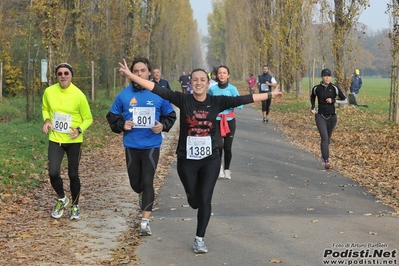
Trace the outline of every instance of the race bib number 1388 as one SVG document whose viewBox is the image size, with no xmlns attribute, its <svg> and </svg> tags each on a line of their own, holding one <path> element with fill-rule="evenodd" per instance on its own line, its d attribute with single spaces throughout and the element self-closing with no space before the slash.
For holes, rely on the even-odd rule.
<svg viewBox="0 0 399 266">
<path fill-rule="evenodd" d="M 212 155 L 212 147 L 211 138 L 210 136 L 200 137 L 196 137 L 188 136 L 187 139 L 186 153 L 186 157 L 187 159 L 198 160 L 205 158 L 211 155 Z"/>
</svg>

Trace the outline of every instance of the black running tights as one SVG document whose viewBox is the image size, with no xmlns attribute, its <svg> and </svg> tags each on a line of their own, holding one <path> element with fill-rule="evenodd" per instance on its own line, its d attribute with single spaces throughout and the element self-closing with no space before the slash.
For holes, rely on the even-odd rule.
<svg viewBox="0 0 399 266">
<path fill-rule="evenodd" d="M 215 137 L 219 151 L 220 159 L 221 161 L 224 153 L 224 169 L 230 169 L 230 165 L 232 158 L 232 148 L 234 137 L 234 136 L 236 129 L 236 119 L 231 119 L 233 120 L 228 121 L 228 124 L 230 131 L 225 137 L 221 137 L 220 130 L 220 121 L 218 121 L 217 120 Z"/>
<path fill-rule="evenodd" d="M 189 205 L 194 209 L 198 209 L 197 216 L 197 223 L 196 236 L 203 237 L 205 236 L 206 229 L 211 216 L 211 202 L 215 185 L 218 177 L 220 166 L 220 159 L 218 154 L 214 153 L 213 155 L 201 160 L 191 160 L 178 158 L 177 163 L 177 168 L 178 174 L 182 183 L 183 184 Z"/>
<path fill-rule="evenodd" d="M 271 99 L 269 99 L 267 100 L 261 101 L 262 105 L 262 112 L 266 112 L 266 115 L 268 115 L 270 111 Z"/>
<path fill-rule="evenodd" d="M 81 153 L 81 143 L 62 144 L 49 141 L 48 152 L 48 170 L 51 184 L 53 188 L 57 194 L 59 198 L 65 197 L 65 194 L 63 186 L 63 182 L 60 174 L 61 170 L 61 163 L 65 153 L 67 154 L 68 166 L 68 174 L 70 181 L 70 189 L 72 197 L 72 204 L 79 204 L 79 198 L 81 185 L 78 173 L 79 164 Z"/>
<path fill-rule="evenodd" d="M 321 138 L 320 147 L 322 155 L 322 158 L 326 160 L 329 159 L 329 146 L 331 139 L 332 134 L 337 122 L 337 116 L 335 115 L 327 115 L 327 116 L 319 114 L 315 114 L 315 121 Z"/>
<path fill-rule="evenodd" d="M 142 200 L 141 211 L 152 211 L 153 204 L 154 200 L 154 190 L 153 185 L 154 177 L 156 170 L 159 158 L 160 148 L 156 148 L 141 150 L 130 148 L 126 148 L 125 151 L 127 168 L 130 184 L 133 190 L 137 193 L 142 193 Z"/>
</svg>

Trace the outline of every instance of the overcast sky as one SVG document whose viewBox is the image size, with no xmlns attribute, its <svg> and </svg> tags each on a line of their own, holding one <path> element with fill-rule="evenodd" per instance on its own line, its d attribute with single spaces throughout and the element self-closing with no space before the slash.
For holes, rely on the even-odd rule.
<svg viewBox="0 0 399 266">
<path fill-rule="evenodd" d="M 367 25 L 370 29 L 374 31 L 385 28 L 389 28 L 389 16 L 385 12 L 387 7 L 387 3 L 392 2 L 389 0 L 370 0 L 370 7 L 365 10 L 360 17 L 359 21 Z M 194 17 L 197 21 L 199 28 L 204 36 L 208 34 L 207 27 L 207 17 L 210 12 L 212 12 L 212 6 L 211 4 L 212 0 L 190 0 L 191 6 L 194 12 Z"/>
</svg>

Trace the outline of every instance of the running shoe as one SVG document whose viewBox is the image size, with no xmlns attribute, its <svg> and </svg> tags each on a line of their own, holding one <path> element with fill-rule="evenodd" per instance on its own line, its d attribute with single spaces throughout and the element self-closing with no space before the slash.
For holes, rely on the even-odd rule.
<svg viewBox="0 0 399 266">
<path fill-rule="evenodd" d="M 221 166 L 219 174 L 219 178 L 222 179 L 226 178 L 225 177 L 225 172 L 223 168 L 223 166 Z"/>
<path fill-rule="evenodd" d="M 151 236 L 152 234 L 149 224 L 149 222 L 145 221 L 141 221 L 140 231 L 140 235 L 143 236 Z"/>
<path fill-rule="evenodd" d="M 330 169 L 331 167 L 331 162 L 330 164 L 329 160 L 325 160 L 325 169 Z"/>
<path fill-rule="evenodd" d="M 66 197 L 62 198 L 64 199 L 58 199 L 56 204 L 52 212 L 51 216 L 56 219 L 58 219 L 62 217 L 64 210 L 64 208 L 68 206 L 69 202 L 69 199 Z"/>
<path fill-rule="evenodd" d="M 81 218 L 79 205 L 75 204 L 74 203 L 71 207 L 71 211 L 70 220 L 80 220 Z"/>
<path fill-rule="evenodd" d="M 193 248 L 195 253 L 207 253 L 208 251 L 206 246 L 205 245 L 204 239 L 205 238 L 196 236 L 194 242 Z"/>
<path fill-rule="evenodd" d="M 231 179 L 231 171 L 227 169 L 224 171 L 225 175 L 225 179 Z"/>
<path fill-rule="evenodd" d="M 269 120 L 267 119 L 265 119 L 265 123 L 268 124 L 269 122 Z"/>
<path fill-rule="evenodd" d="M 267 119 L 265 118 L 263 118 L 263 123 L 266 124 Z"/>
</svg>

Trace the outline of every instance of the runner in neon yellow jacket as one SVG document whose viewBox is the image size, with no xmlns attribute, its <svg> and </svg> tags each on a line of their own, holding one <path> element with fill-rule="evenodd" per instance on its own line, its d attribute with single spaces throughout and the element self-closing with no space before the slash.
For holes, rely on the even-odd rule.
<svg viewBox="0 0 399 266">
<path fill-rule="evenodd" d="M 62 178 L 60 174 L 61 170 L 61 163 L 65 153 L 67 154 L 68 162 L 68 174 L 70 181 L 70 188 L 72 199 L 72 203 L 70 219 L 75 220 L 81 219 L 79 205 L 80 188 L 81 186 L 78 171 L 81 152 L 81 147 L 83 140 L 83 132 L 92 124 L 93 120 L 90 108 L 88 102 L 84 93 L 71 82 L 73 74 L 73 67 L 67 63 L 60 63 L 55 70 L 59 82 L 49 87 L 44 91 L 42 105 L 42 115 L 44 120 L 44 124 L 42 130 L 44 134 L 49 134 L 48 158 L 48 168 L 51 185 L 57 194 L 58 198 L 56 205 L 53 210 L 51 216 L 57 219 L 61 218 L 65 208 L 69 205 L 69 200 L 65 195 Z"/>
<path fill-rule="evenodd" d="M 60 83 L 56 83 L 46 89 L 43 96 L 42 113 L 44 121 L 48 120 L 55 123 L 51 124 L 53 128 L 49 132 L 49 140 L 59 143 L 74 143 L 83 142 L 83 134 L 78 134 L 77 138 L 73 138 L 73 135 L 67 134 L 69 133 L 73 134 L 76 130 L 76 128 L 80 128 L 83 133 L 92 124 L 93 120 L 90 108 L 86 97 L 83 92 L 72 83 L 71 82 L 68 88 L 64 89 L 60 86 Z M 68 122 L 68 118 L 63 115 L 71 115 L 71 124 L 67 127 Z M 54 117 L 55 113 L 60 119 L 64 117 L 63 121 L 59 120 L 54 121 Z M 53 127 L 57 127 L 59 131 L 55 131 L 58 130 Z"/>
</svg>

